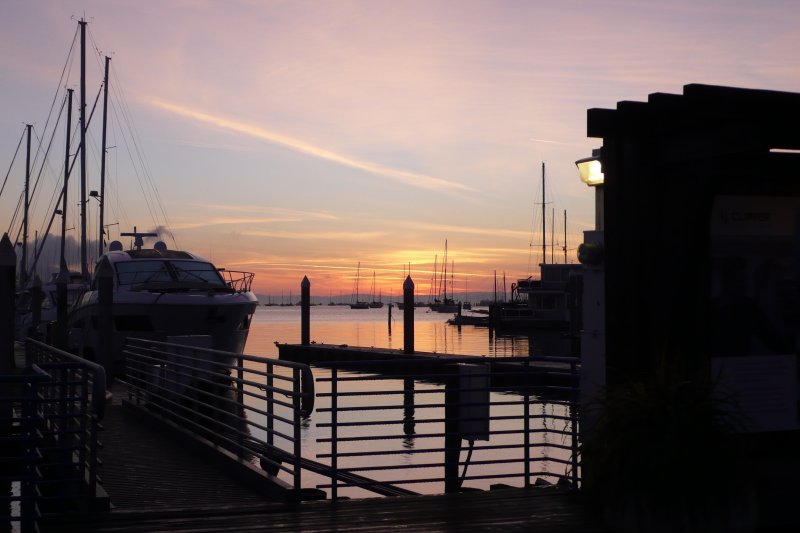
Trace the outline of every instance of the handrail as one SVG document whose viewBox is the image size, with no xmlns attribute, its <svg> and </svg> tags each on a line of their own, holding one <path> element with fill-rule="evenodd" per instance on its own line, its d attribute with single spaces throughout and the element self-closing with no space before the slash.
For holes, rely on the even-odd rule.
<svg viewBox="0 0 800 533">
<path fill-rule="evenodd" d="M 320 398 L 329 400 L 331 406 L 317 409 L 330 416 L 330 422 L 318 422 L 317 427 L 328 431 L 316 440 L 329 451 L 317 454 L 317 458 L 329 461 L 331 470 L 330 483 L 318 485 L 337 498 L 339 489 L 370 489 L 370 484 L 341 480 L 337 472 L 367 473 L 383 486 L 426 486 L 426 492 L 458 491 L 465 482 L 481 485 L 491 481 L 509 483 L 520 479 L 525 487 L 531 486 L 535 477 L 557 480 L 561 485 L 576 489 L 580 482 L 578 458 L 578 393 L 579 359 L 567 357 L 488 358 L 447 356 L 442 357 L 392 360 L 324 362 L 318 366 L 330 368 L 330 377 L 320 377 L 317 381 L 330 383 L 330 392 L 319 393 Z M 403 475 L 390 475 L 401 470 Z"/>
<path fill-rule="evenodd" d="M 37 340 L 30 338 L 26 338 L 26 365 L 36 364 L 48 368 L 61 364 L 68 363 L 85 369 L 93 379 L 87 381 L 91 386 L 90 396 L 91 400 L 90 406 L 92 415 L 96 417 L 98 422 L 104 418 L 105 412 L 106 373 L 103 366 Z"/>
<path fill-rule="evenodd" d="M 124 349 L 127 371 L 124 381 L 127 385 L 130 403 L 144 408 L 148 416 L 164 419 L 203 439 L 208 440 L 234 454 L 238 459 L 258 466 L 271 475 L 289 474 L 293 491 L 298 495 L 301 489 L 300 476 L 303 466 L 300 429 L 304 419 L 310 415 L 314 407 L 314 378 L 309 365 L 167 342 L 128 338 Z"/>
<path fill-rule="evenodd" d="M 0 498 L 0 504 L 10 512 L 4 514 L 12 524 L 18 524 L 21 531 L 34 531 L 41 513 L 38 506 L 39 484 L 41 478 L 37 466 L 42 439 L 36 412 L 36 402 L 39 387 L 50 379 L 50 375 L 34 364 L 19 375 L 0 375 L 0 441 L 8 452 L 2 459 L 3 466 L 0 470 L 0 484 L 3 488 Z M 17 491 L 7 490 L 15 484 L 19 487 Z"/>
<path fill-rule="evenodd" d="M 12 401 L 23 418 L 17 421 L 19 432 L 15 435 L 25 440 L 20 465 L 25 465 L 26 456 L 35 458 L 31 471 L 19 480 L 24 491 L 21 506 L 21 522 L 66 513 L 84 513 L 106 501 L 104 494 L 98 483 L 100 421 L 104 416 L 106 382 L 104 369 L 98 365 L 28 337 L 25 341 L 26 371 L 16 379 L 27 392 Z M 2 382 L 9 381 L 9 377 L 3 377 Z"/>
</svg>

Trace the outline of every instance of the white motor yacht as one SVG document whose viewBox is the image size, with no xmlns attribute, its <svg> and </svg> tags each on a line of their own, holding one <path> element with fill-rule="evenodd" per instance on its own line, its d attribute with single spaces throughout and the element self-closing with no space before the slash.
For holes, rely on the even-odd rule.
<svg viewBox="0 0 800 533">
<path fill-rule="evenodd" d="M 152 249 L 143 249 L 141 238 L 137 237 L 135 249 L 124 251 L 120 241 L 113 241 L 103 258 L 107 258 L 113 271 L 113 360 L 115 373 L 123 371 L 123 349 L 126 338 L 132 337 L 195 345 L 228 352 L 243 353 L 251 320 L 257 305 L 257 298 L 251 291 L 253 273 L 227 271 L 216 267 L 206 259 L 186 251 L 169 250 L 163 242 L 157 242 Z M 99 335 L 98 326 L 98 283 L 97 268 L 91 286 L 72 309 L 69 318 L 69 348 L 89 359 L 95 359 L 98 352 Z"/>
</svg>

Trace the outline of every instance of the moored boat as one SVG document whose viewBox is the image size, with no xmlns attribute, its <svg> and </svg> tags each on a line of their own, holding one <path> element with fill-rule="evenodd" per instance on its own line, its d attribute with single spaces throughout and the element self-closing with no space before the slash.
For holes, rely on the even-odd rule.
<svg viewBox="0 0 800 533">
<path fill-rule="evenodd" d="M 123 347 L 126 338 L 131 337 L 197 345 L 222 351 L 240 353 L 244 351 L 252 317 L 258 303 L 255 294 L 250 291 L 254 274 L 219 269 L 202 257 L 186 251 L 169 250 L 163 242 L 157 242 L 152 249 L 143 248 L 141 234 L 136 233 L 136 249 L 123 251 L 120 241 L 114 241 L 98 263 L 91 286 L 81 297 L 68 316 L 69 348 L 89 359 L 94 359 L 99 351 L 98 317 L 100 312 L 98 282 L 100 263 L 108 260 L 113 276 L 112 333 L 114 371 L 118 373 L 124 369 Z"/>
</svg>

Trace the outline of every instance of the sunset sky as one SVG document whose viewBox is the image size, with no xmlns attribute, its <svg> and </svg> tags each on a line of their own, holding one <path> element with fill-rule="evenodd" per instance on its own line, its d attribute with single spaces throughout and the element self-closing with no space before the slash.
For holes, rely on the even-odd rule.
<svg viewBox="0 0 800 533">
<path fill-rule="evenodd" d="M 88 107 L 100 88 L 102 56 L 111 55 L 107 222 L 112 240 L 122 231 L 168 226 L 175 238 L 165 237 L 168 245 L 194 251 L 231 270 L 255 271 L 257 292 L 275 295 L 297 289 L 306 274 L 316 295 L 350 294 L 359 261 L 362 274 L 361 292 L 367 292 L 374 272 L 383 296 L 399 295 L 405 266 L 410 264 L 419 293 L 427 293 L 435 256 L 440 263 L 447 239 L 449 261 L 454 261 L 456 291 L 490 290 L 495 272 L 511 281 L 538 272 L 541 243 L 541 163 L 546 163 L 548 232 L 554 210 L 556 247 L 564 246 L 564 213 L 566 209 L 568 261 L 576 262 L 575 248 L 593 224 L 593 191 L 579 181 L 573 161 L 591 154 L 601 140 L 586 138 L 586 109 L 615 106 L 621 100 L 644 100 L 653 92 L 681 93 L 684 84 L 701 83 L 800 92 L 800 2 L 724 0 L 619 1 L 255 0 L 66 1 L 6 0 L 0 3 L 0 162 L 4 179 L 26 123 L 48 144 L 55 118 L 46 121 L 53 100 L 59 108 L 67 87 L 77 89 L 73 123 L 77 123 L 78 55 L 68 66 L 69 80 L 58 85 L 81 16 L 88 20 Z M 64 148 L 63 121 L 58 128 L 33 206 L 30 238 L 40 229 L 62 175 Z M 24 142 L 0 199 L 0 227 L 7 232 L 23 186 Z M 100 119 L 90 123 L 88 189 L 99 190 Z M 70 193 L 70 237 L 78 237 L 76 193 Z M 97 239 L 95 200 L 89 207 L 91 238 Z"/>
</svg>

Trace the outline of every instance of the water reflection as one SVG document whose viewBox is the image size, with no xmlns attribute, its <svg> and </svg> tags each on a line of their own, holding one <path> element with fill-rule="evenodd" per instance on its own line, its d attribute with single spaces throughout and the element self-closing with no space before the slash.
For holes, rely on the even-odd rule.
<svg viewBox="0 0 800 533">
<path fill-rule="evenodd" d="M 360 397 L 352 407 L 376 407 L 386 405 L 384 410 L 340 412 L 340 422 L 377 422 L 384 418 L 388 423 L 361 427 L 365 436 L 380 436 L 388 439 L 357 441 L 354 452 L 387 452 L 394 464 L 416 467 L 408 470 L 381 470 L 363 472 L 370 477 L 386 481 L 402 476 L 420 478 L 441 476 L 441 471 L 419 467 L 432 460 L 425 450 L 443 445 L 440 438 L 428 435 L 443 432 L 444 408 L 428 406 L 444 401 L 433 391 L 442 385 L 398 375 L 387 380 L 350 382 L 356 392 L 375 392 L 378 388 L 396 390 L 397 394 L 381 396 L 368 394 Z M 445 322 L 449 315 L 418 310 L 415 314 L 415 346 L 417 351 L 489 357 L 571 355 L 571 340 L 558 333 L 546 332 L 518 333 L 496 332 L 473 326 L 452 327 Z M 395 313 L 390 329 L 386 309 L 354 310 L 337 306 L 316 306 L 311 309 L 311 340 L 318 343 L 383 348 L 402 348 L 403 334 L 402 313 Z M 469 470 L 469 476 L 493 475 L 507 471 L 512 480 L 519 478 L 519 453 L 504 447 L 519 446 L 523 408 L 522 396 L 512 393 L 491 392 L 492 400 L 491 446 L 498 449 L 476 447 Z M 298 343 L 300 339 L 300 308 L 274 308 L 258 308 L 252 323 L 246 353 L 277 358 L 276 343 Z M 317 440 L 326 436 L 328 430 L 318 425 L 331 422 L 331 414 L 320 409 L 330 408 L 330 398 L 318 396 L 316 409 L 312 416 L 303 420 L 301 436 L 304 456 L 323 461 L 320 456 L 330 452 L 329 445 Z M 537 431 L 532 437 L 537 445 L 535 469 L 544 472 L 552 470 L 556 476 L 565 474 L 563 463 L 549 461 L 548 457 L 568 460 L 569 453 L 553 446 L 569 444 L 561 435 Z M 569 417 L 568 407 L 561 405 L 549 405 L 533 408 L 531 414 Z M 317 393 L 330 392 L 330 370 L 314 367 Z M 303 471 L 303 486 L 312 487 L 330 482 L 326 478 Z M 407 485 L 411 490 L 427 493 L 442 492 L 441 483 Z M 356 458 L 351 465 L 342 458 L 340 468 L 376 466 L 374 462 L 365 465 L 363 458 Z M 338 492 L 351 497 L 367 497 L 375 495 L 357 488 Z M 536 430 L 557 429 L 550 423 L 539 424 L 537 415 Z M 518 469 L 500 464 L 481 464 L 481 462 L 507 460 Z M 473 486 L 487 489 L 490 482 L 472 481 Z M 462 450 L 461 462 L 466 461 L 466 450 Z M 563 429 L 568 425 L 559 423 L 558 427 Z"/>
<path fill-rule="evenodd" d="M 419 309 L 415 312 L 415 347 L 417 351 L 465 355 L 477 355 L 494 357 L 542 355 L 557 356 L 572 355 L 574 349 L 570 338 L 562 333 L 543 330 L 528 332 L 513 332 L 495 331 L 484 327 L 468 326 L 450 326 L 445 322 L 451 315 L 429 312 Z M 310 335 L 313 342 L 329 344 L 401 349 L 403 341 L 403 326 L 402 313 L 394 313 L 390 329 L 386 309 L 352 310 L 342 306 L 312 306 L 311 311 Z M 245 352 L 255 355 L 278 356 L 274 343 L 300 343 L 300 308 L 296 307 L 259 307 L 252 322 Z"/>
</svg>

